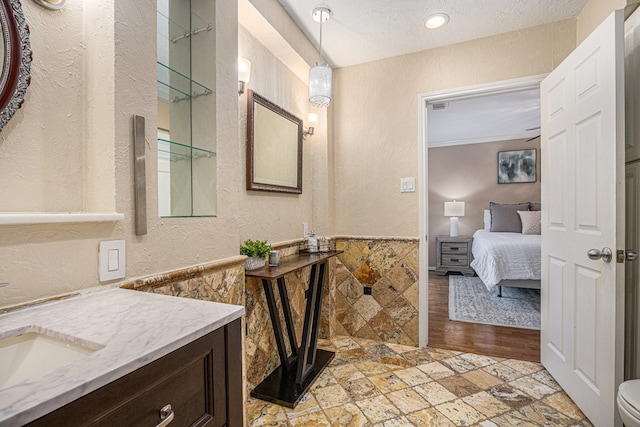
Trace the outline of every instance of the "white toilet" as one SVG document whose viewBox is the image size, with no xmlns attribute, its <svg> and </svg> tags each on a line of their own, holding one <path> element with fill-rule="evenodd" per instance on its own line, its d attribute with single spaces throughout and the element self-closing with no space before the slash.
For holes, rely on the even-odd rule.
<svg viewBox="0 0 640 427">
<path fill-rule="evenodd" d="M 624 381 L 618 388 L 617 403 L 618 409 L 625 427 L 640 427 L 640 379 Z"/>
</svg>

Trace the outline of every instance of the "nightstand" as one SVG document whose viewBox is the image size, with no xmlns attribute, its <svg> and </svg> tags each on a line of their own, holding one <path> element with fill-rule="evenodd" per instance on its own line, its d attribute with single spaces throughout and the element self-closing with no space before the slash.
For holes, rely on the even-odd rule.
<svg viewBox="0 0 640 427">
<path fill-rule="evenodd" d="M 467 276 L 474 276 L 476 272 L 469 266 L 473 259 L 472 250 L 472 244 L 473 238 L 469 236 L 458 236 L 454 237 L 448 236 L 436 236 L 436 268 L 435 273 L 438 275 L 444 275 L 449 272 L 459 272 Z"/>
</svg>

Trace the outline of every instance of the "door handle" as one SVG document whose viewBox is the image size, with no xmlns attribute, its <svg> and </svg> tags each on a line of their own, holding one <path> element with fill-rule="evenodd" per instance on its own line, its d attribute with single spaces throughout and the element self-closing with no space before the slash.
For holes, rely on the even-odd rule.
<svg viewBox="0 0 640 427">
<path fill-rule="evenodd" d="M 638 252 L 634 250 L 626 250 L 625 253 L 625 260 L 628 261 L 633 261 L 637 259 L 638 257 Z"/>
<path fill-rule="evenodd" d="M 601 259 L 605 262 L 609 263 L 612 259 L 612 252 L 610 248 L 606 247 L 605 246 L 602 250 L 594 249 L 590 249 L 587 253 L 588 257 L 592 260 L 597 260 Z"/>
</svg>

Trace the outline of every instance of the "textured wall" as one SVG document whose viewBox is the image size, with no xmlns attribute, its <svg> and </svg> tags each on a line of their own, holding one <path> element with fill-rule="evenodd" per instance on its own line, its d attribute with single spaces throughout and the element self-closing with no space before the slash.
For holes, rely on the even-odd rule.
<svg viewBox="0 0 640 427">
<path fill-rule="evenodd" d="M 218 218 L 159 218 L 157 214 L 156 90 L 156 3 L 152 0 L 113 0 L 106 2 L 71 2 L 61 12 L 51 13 L 30 2 L 22 2 L 30 27 L 34 61 L 31 84 L 23 107 L 0 134 L 0 211 L 49 211 L 116 210 L 126 217 L 119 223 L 0 226 L 0 282 L 9 282 L 9 287 L 0 288 L 0 307 L 98 286 L 98 242 L 123 238 L 127 249 L 125 281 L 234 256 L 241 241 L 249 237 L 279 241 L 301 237 L 301 222 L 313 223 L 320 233 L 327 234 L 327 187 L 326 120 L 321 120 L 316 136 L 305 142 L 304 193 L 300 196 L 245 192 L 245 133 L 239 131 L 239 104 L 244 109 L 245 97 L 237 97 L 238 22 L 236 1 L 216 2 L 215 44 L 216 64 L 215 93 L 217 108 L 211 122 L 216 122 Z M 248 43 L 248 51 L 257 53 L 253 60 L 256 89 L 304 118 L 308 104 L 306 87 L 255 41 Z M 132 115 L 146 116 L 148 235 L 135 236 L 132 141 Z"/>
<path fill-rule="evenodd" d="M 617 9 L 624 9 L 628 4 L 630 5 L 639 2 L 636 0 L 589 0 L 585 5 L 577 18 L 577 33 L 576 31 L 577 44 L 581 43 L 607 16 Z"/>
<path fill-rule="evenodd" d="M 326 155 L 322 154 L 323 146 L 326 151 L 326 119 L 321 120 L 314 136 L 306 138 L 303 142 L 303 192 L 299 195 L 286 194 L 258 191 L 240 191 L 239 202 L 243 208 L 236 213 L 243 225 L 239 231 L 241 240 L 248 238 L 268 238 L 272 241 L 282 241 L 302 236 L 302 223 L 309 223 L 311 228 L 322 234 L 327 234 L 327 200 L 318 204 L 316 213 L 314 200 L 317 192 L 321 194 L 326 187 L 326 180 L 316 179 L 318 173 L 326 175 Z M 251 35 L 248 30 L 239 26 L 239 56 L 249 59 L 252 63 L 252 74 L 247 87 L 304 121 L 307 113 L 313 109 L 307 99 L 307 85 L 296 76 L 288 67 Z M 244 170 L 246 146 L 247 116 L 247 98 L 246 94 L 239 97 L 239 124 L 241 161 Z M 316 110 L 323 117 L 326 113 L 322 110 Z"/>
<path fill-rule="evenodd" d="M 334 200 L 335 208 L 335 234 L 343 235 L 418 236 L 418 193 L 399 193 L 400 177 L 418 177 L 418 94 L 551 72 L 575 47 L 575 20 L 570 20 L 450 46 L 340 69 L 335 72 L 335 103 L 333 107 L 334 134 L 332 144 L 335 172 Z M 422 183 L 417 182 L 418 192 Z"/>
<path fill-rule="evenodd" d="M 540 202 L 540 143 L 538 138 L 528 143 L 519 140 L 463 145 L 449 147 L 431 148 L 428 153 L 429 207 L 429 266 L 435 266 L 436 261 L 435 246 L 435 236 L 440 235 L 449 235 L 449 218 L 444 216 L 444 202 L 456 199 L 465 202 L 465 216 L 459 218 L 459 235 L 472 235 L 477 230 L 483 228 L 483 210 L 488 208 L 491 201 L 501 203 Z M 502 151 L 521 150 L 522 149 L 537 148 L 537 182 L 517 184 L 497 184 L 497 152 Z"/>
<path fill-rule="evenodd" d="M 347 335 L 387 342 L 409 345 L 418 345 L 418 239 L 392 239 L 336 238 L 336 248 L 345 251 L 338 256 L 335 276 L 335 312 L 334 333 L 338 335 Z M 364 286 L 371 287 L 371 295 L 364 295 Z"/>
<path fill-rule="evenodd" d="M 51 13 L 32 2 L 23 2 L 22 7 L 31 30 L 30 34 L 33 56 L 31 83 L 27 91 L 24 104 L 0 134 L 0 195 L 0 211 L 39 211 L 46 207 L 51 210 L 81 210 L 84 204 L 83 185 L 83 152 L 85 121 L 84 102 L 87 84 L 83 73 L 86 54 L 82 46 L 83 28 L 80 24 L 83 19 L 83 5 L 80 1 L 69 4 L 64 13 Z M 65 70 L 59 70 L 57 64 L 66 64 Z M 68 108 L 51 108 L 63 105 Z"/>
</svg>

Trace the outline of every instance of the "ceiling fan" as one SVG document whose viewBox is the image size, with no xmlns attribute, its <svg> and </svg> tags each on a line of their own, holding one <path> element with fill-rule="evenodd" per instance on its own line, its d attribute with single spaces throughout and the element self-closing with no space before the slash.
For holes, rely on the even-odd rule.
<svg viewBox="0 0 640 427">
<path fill-rule="evenodd" d="M 526 131 L 540 130 L 540 126 L 535 127 L 526 129 L 524 130 Z M 538 134 L 538 135 L 525 141 L 525 143 L 529 142 L 538 138 L 540 138 L 540 134 Z"/>
</svg>

